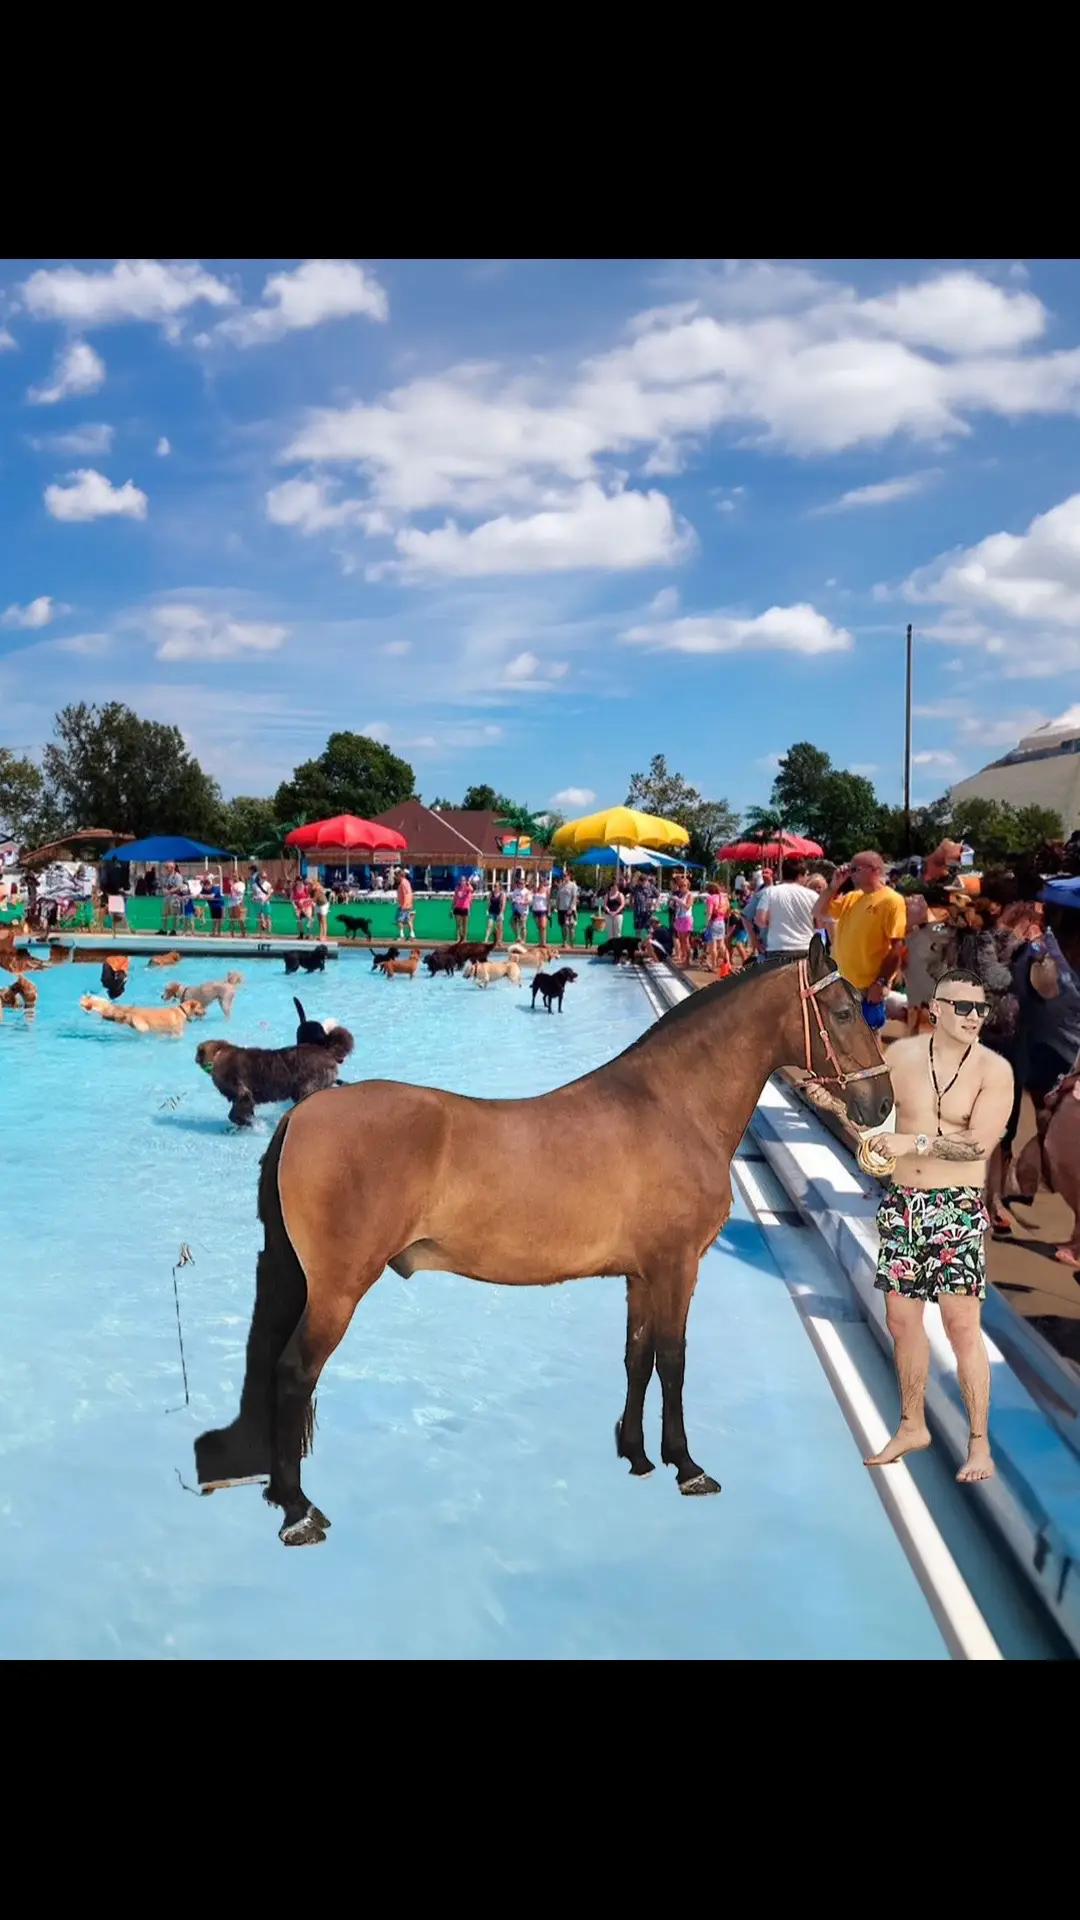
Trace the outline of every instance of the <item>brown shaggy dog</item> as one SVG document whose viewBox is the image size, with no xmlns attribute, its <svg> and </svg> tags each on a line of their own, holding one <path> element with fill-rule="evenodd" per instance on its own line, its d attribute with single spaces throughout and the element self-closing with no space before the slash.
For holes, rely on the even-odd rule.
<svg viewBox="0 0 1080 1920">
<path fill-rule="evenodd" d="M 38 996 L 38 990 L 31 980 L 19 975 L 11 984 L 0 993 L 0 1011 L 4 1008 L 12 1009 L 21 1004 L 28 1015 L 34 1011 Z"/>
<path fill-rule="evenodd" d="M 196 1002 L 186 1002 L 178 1007 L 134 1007 L 115 1004 L 100 996 L 88 995 L 81 996 L 79 1004 L 85 1011 L 94 1013 L 106 1021 L 128 1027 L 139 1033 L 156 1032 L 179 1038 L 184 1032 L 189 1019 L 205 1018 L 205 1010 Z"/>
<path fill-rule="evenodd" d="M 187 987 L 176 981 L 168 983 L 162 995 L 163 1002 L 196 1000 L 206 1012 L 215 1001 L 221 1006 L 224 1017 L 230 1016 L 236 989 L 243 981 L 243 974 L 233 971 L 226 975 L 224 980 L 207 982 L 193 987 Z"/>
<path fill-rule="evenodd" d="M 407 959 L 389 960 L 383 961 L 380 965 L 380 969 L 386 977 L 390 978 L 396 975 L 403 975 L 409 977 L 415 976 L 420 964 L 421 954 L 419 948 L 414 948 Z"/>
<path fill-rule="evenodd" d="M 212 1077 L 216 1089 L 230 1101 L 229 1119 L 239 1127 L 251 1125 L 258 1104 L 300 1100 L 338 1084 L 339 1067 L 353 1050 L 354 1040 L 346 1028 L 334 1027 L 322 1045 L 304 1045 L 271 1049 L 237 1047 L 220 1039 L 201 1042 L 194 1053 L 197 1065 Z"/>
<path fill-rule="evenodd" d="M 159 955 L 152 956 L 147 963 L 149 968 L 164 968 L 179 964 L 181 957 L 180 953 L 175 951 Z"/>
</svg>

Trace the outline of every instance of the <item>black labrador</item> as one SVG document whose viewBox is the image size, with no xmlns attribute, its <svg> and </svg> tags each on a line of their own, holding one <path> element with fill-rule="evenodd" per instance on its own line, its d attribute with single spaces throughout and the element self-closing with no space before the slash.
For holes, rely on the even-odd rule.
<svg viewBox="0 0 1080 1920">
<path fill-rule="evenodd" d="M 310 974 L 324 971 L 328 952 L 326 945 L 320 942 L 310 953 L 288 952 L 283 956 L 286 974 L 292 974 L 301 969 Z"/>
<path fill-rule="evenodd" d="M 547 974 L 541 971 L 535 975 L 532 984 L 532 1007 L 534 1012 L 538 993 L 543 999 L 548 1013 L 552 1013 L 552 1002 L 556 1001 L 561 1015 L 563 1008 L 563 997 L 567 986 L 578 979 L 576 971 L 568 966 L 564 966 L 552 974 Z"/>
</svg>

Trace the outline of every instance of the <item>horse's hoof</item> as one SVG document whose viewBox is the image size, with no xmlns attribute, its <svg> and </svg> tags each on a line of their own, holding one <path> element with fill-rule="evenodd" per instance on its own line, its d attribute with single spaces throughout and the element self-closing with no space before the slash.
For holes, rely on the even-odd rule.
<svg viewBox="0 0 1080 1920">
<path fill-rule="evenodd" d="M 256 1474 L 241 1477 L 217 1479 L 206 1483 L 200 1489 L 202 1494 L 208 1495 L 216 1491 L 243 1486 L 260 1485 L 266 1486 L 269 1476 Z"/>
<path fill-rule="evenodd" d="M 287 1547 L 302 1547 L 321 1543 L 325 1541 L 326 1535 L 315 1519 L 311 1510 L 302 1519 L 290 1525 L 283 1526 L 279 1531 L 279 1538 Z"/>
<path fill-rule="evenodd" d="M 309 1509 L 309 1513 L 308 1517 L 314 1522 L 317 1527 L 324 1529 L 329 1529 L 331 1524 L 328 1518 L 316 1507 L 312 1505 Z"/>
<path fill-rule="evenodd" d="M 703 1471 L 687 1481 L 679 1483 L 679 1490 L 681 1494 L 692 1496 L 711 1494 L 719 1494 L 721 1490 L 721 1485 Z"/>
<path fill-rule="evenodd" d="M 655 1471 L 654 1464 L 646 1458 L 643 1457 L 641 1461 L 631 1465 L 629 1470 L 632 1477 L 648 1477 Z"/>
</svg>

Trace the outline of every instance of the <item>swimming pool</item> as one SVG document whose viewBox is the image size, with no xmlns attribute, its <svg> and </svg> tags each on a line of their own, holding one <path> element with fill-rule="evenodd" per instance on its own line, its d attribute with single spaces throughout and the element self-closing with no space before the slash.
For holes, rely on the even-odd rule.
<svg viewBox="0 0 1080 1920">
<path fill-rule="evenodd" d="M 311 1017 L 336 1016 L 357 1036 L 344 1077 L 391 1076 L 482 1095 L 533 1094 L 573 1078 L 629 1045 L 653 1016 L 637 977 L 582 963 L 562 1017 L 529 1012 L 529 993 L 453 980 L 383 980 L 352 955 L 312 979 L 287 978 L 279 962 L 250 964 L 228 1028 L 216 1008 L 181 1042 L 137 1036 L 81 1013 L 78 994 L 97 989 L 96 968 L 64 965 L 40 974 L 37 1019 L 9 1012 L 0 1031 L 0 1157 L 8 1175 L 5 1276 L 0 1301 L 0 1653 L 9 1658 L 384 1657 L 946 1658 L 948 1653 L 801 1325 L 764 1235 L 740 1198 L 720 1244 L 705 1257 L 690 1322 L 685 1410 L 695 1454 L 724 1484 L 719 1500 L 682 1501 L 667 1470 L 637 1482 L 614 1455 L 613 1426 L 623 1404 L 624 1287 L 609 1279 L 550 1289 L 504 1290 L 445 1275 L 385 1276 L 363 1302 L 320 1384 L 318 1435 L 304 1483 L 335 1524 L 317 1552 L 287 1553 L 277 1541 L 278 1516 L 252 1487 L 194 1498 L 193 1438 L 236 1414 L 260 1233 L 255 1216 L 256 1168 L 278 1114 L 265 1108 L 252 1134 L 227 1129 L 224 1102 L 192 1062 L 195 1039 L 224 1032 L 247 1044 L 285 1044 L 295 1036 L 294 990 Z M 546 1191 L 542 1167 L 493 1166 L 489 1201 L 537 1235 L 560 1196 Z M 191 1405 L 185 1408 L 171 1274 L 183 1242 L 195 1261 L 177 1274 Z M 134 960 L 128 1002 L 156 1001 L 167 974 Z M 597 1208 L 619 1201 L 589 1168 L 581 1170 Z M 646 1433 L 659 1440 L 659 1389 L 652 1383 Z"/>
</svg>

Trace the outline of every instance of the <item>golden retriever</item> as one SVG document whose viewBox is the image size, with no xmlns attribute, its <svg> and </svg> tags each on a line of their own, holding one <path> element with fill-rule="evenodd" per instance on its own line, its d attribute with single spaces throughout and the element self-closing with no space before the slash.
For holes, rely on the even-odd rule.
<svg viewBox="0 0 1080 1920">
<path fill-rule="evenodd" d="M 207 982 L 190 988 L 176 981 L 168 983 L 162 994 L 163 1002 L 197 1001 L 206 1012 L 214 1002 L 219 1003 L 226 1018 L 230 1016 L 236 989 L 243 981 L 243 974 L 233 970 L 223 980 Z"/>
<path fill-rule="evenodd" d="M 470 963 L 469 973 L 479 987 L 485 988 L 495 981 L 506 979 L 519 988 L 523 982 L 517 959 L 510 959 L 502 962 L 484 962 Z"/>
<path fill-rule="evenodd" d="M 205 1010 L 198 1002 L 190 1001 L 174 1007 L 126 1007 L 93 995 L 85 995 L 80 998 L 80 1005 L 85 1011 L 97 1014 L 102 1019 L 128 1027 L 139 1033 L 155 1032 L 181 1038 L 189 1020 L 205 1018 Z"/>
<path fill-rule="evenodd" d="M 398 975 L 412 977 L 416 974 L 420 964 L 421 952 L 419 948 L 413 948 L 407 959 L 384 960 L 379 965 L 379 969 L 388 978 Z"/>
<path fill-rule="evenodd" d="M 554 955 L 554 951 L 545 945 L 529 950 L 518 942 L 507 947 L 508 958 L 518 961 L 518 966 L 542 969 Z"/>
<path fill-rule="evenodd" d="M 163 968 L 179 964 L 182 955 L 177 951 L 172 951 L 164 954 L 152 956 L 147 963 L 149 968 Z"/>
</svg>

